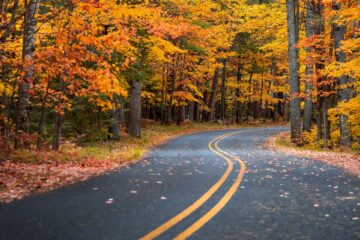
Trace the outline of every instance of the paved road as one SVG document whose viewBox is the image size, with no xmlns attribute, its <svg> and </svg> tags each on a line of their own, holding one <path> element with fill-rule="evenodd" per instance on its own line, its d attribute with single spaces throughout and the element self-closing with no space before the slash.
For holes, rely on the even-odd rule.
<svg viewBox="0 0 360 240">
<path fill-rule="evenodd" d="M 0 205 L 0 239 L 16 240 L 21 239 L 89 239 L 149 239 L 155 236 L 159 239 L 169 239 L 187 236 L 192 239 L 360 239 L 360 179 L 332 166 L 299 157 L 290 156 L 264 149 L 261 144 L 265 137 L 283 130 L 283 127 L 217 131 L 194 134 L 180 137 L 152 151 L 145 160 L 89 180 L 53 191 L 28 197 L 22 200 Z"/>
</svg>

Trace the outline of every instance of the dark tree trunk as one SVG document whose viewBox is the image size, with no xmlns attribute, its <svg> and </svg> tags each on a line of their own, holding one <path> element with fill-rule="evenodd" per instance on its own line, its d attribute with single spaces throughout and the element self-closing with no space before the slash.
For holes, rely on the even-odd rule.
<svg viewBox="0 0 360 240">
<path fill-rule="evenodd" d="M 227 63 L 227 59 L 223 59 L 222 62 L 223 66 L 222 71 L 222 75 L 221 92 L 221 96 L 220 113 L 220 119 L 223 121 L 225 121 L 226 107 L 225 109 L 226 87 L 226 79 Z"/>
<path fill-rule="evenodd" d="M 155 100 L 154 104 L 152 106 L 152 119 L 155 121 L 157 121 L 158 117 L 157 119 L 157 101 Z"/>
<path fill-rule="evenodd" d="M 9 97 L 6 92 L 6 90 L 8 83 L 6 77 L 6 70 L 7 72 L 5 65 L 3 65 L 2 68 L 1 80 L 4 85 L 3 95 L 2 98 L 2 102 L 4 107 L 3 114 L 4 117 L 3 122 L 3 129 L 2 127 L 3 132 L 2 133 L 5 138 L 6 138 L 9 136 L 10 130 L 9 125 L 10 121 Z"/>
<path fill-rule="evenodd" d="M 185 121 L 185 108 L 184 104 L 183 106 L 179 105 L 181 106 L 178 106 L 178 113 L 177 124 L 179 125 Z"/>
<path fill-rule="evenodd" d="M 194 119 L 194 107 L 195 103 L 194 102 L 190 102 L 188 106 L 188 111 L 187 118 L 191 121 L 195 120 Z"/>
<path fill-rule="evenodd" d="M 202 117 L 201 115 L 202 119 L 200 120 L 204 121 L 208 121 L 207 120 L 209 116 L 209 112 L 205 110 L 202 110 Z M 209 104 L 207 104 L 208 102 L 208 93 L 207 89 L 205 89 L 203 95 L 203 99 L 205 105 L 206 103 L 209 107 Z M 198 107 L 197 105 L 199 111 L 200 111 L 200 107 L 198 103 Z M 200 116 L 199 117 L 200 119 Z"/>
<path fill-rule="evenodd" d="M 137 137 L 141 137 L 141 81 L 131 80 L 130 93 L 130 100 L 129 121 L 129 134 L 132 136 Z"/>
<path fill-rule="evenodd" d="M 239 98 L 241 94 L 240 90 L 240 86 L 238 86 L 236 90 L 235 96 L 236 94 L 235 118 L 236 123 L 240 124 L 242 120 L 241 111 L 241 103 L 239 100 Z M 237 68 L 236 83 L 239 85 L 241 83 L 242 75 L 242 65 L 240 61 L 240 56 L 237 63 Z"/>
<path fill-rule="evenodd" d="M 18 104 L 16 124 L 16 136 L 20 133 L 29 133 L 29 118 L 30 96 L 29 92 L 30 90 L 30 81 L 32 80 L 34 72 L 33 68 L 30 62 L 33 58 L 35 46 L 36 20 L 35 16 L 37 13 L 39 6 L 40 0 L 31 0 L 25 7 L 24 29 L 23 34 L 23 45 L 22 54 L 24 65 L 25 63 L 24 69 L 25 75 L 23 81 L 19 85 Z M 17 148 L 19 147 L 17 137 L 15 140 L 14 147 Z"/>
<path fill-rule="evenodd" d="M 305 82 L 305 96 L 304 109 L 303 126 L 303 130 L 306 131 L 310 131 L 311 127 L 312 119 L 312 110 L 313 106 L 312 102 L 313 82 L 313 67 L 312 50 L 310 47 L 306 47 L 306 59 Z M 311 38 L 313 36 L 314 32 L 312 24 L 313 24 L 313 14 L 310 3 L 306 3 L 306 36 L 307 38 Z"/>
<path fill-rule="evenodd" d="M 114 140 L 120 140 L 120 131 L 119 127 L 120 113 L 120 105 L 117 101 L 116 96 L 114 96 L 114 102 L 112 112 L 111 129 L 111 139 Z"/>
<path fill-rule="evenodd" d="M 287 95 L 285 95 L 284 106 L 283 105 L 284 109 L 283 108 L 284 116 L 284 120 L 287 122 L 289 122 L 290 118 L 290 106 L 289 101 L 287 97 Z"/>
<path fill-rule="evenodd" d="M 340 49 L 342 40 L 344 40 L 346 30 L 346 26 L 335 24 L 333 24 L 333 29 L 335 53 L 336 61 L 341 63 L 346 62 L 346 57 L 344 51 Z M 339 87 L 338 94 L 340 102 L 342 101 L 346 102 L 350 100 L 353 96 L 354 92 L 351 84 L 353 80 L 350 76 L 342 75 L 339 79 Z M 348 147 L 351 146 L 352 140 L 350 132 L 348 120 L 348 116 L 341 114 L 340 117 L 340 145 Z M 334 3 L 333 8 L 340 11 L 341 7 L 340 3 Z"/>
<path fill-rule="evenodd" d="M 45 114 L 46 107 L 45 106 L 47 101 L 49 88 L 49 84 L 48 83 L 45 95 L 42 101 L 41 111 L 40 116 L 38 128 L 38 134 L 37 145 L 37 149 L 41 149 L 42 145 L 43 137 Z"/>
<path fill-rule="evenodd" d="M 290 115 L 291 135 L 291 139 L 294 143 L 300 136 L 301 132 L 301 121 L 300 100 L 299 95 L 300 91 L 299 76 L 299 57 L 298 50 L 296 46 L 298 42 L 298 4 L 298 0 L 286 0 L 287 18 L 288 40 L 288 55 L 289 61 L 290 83 Z"/>
<path fill-rule="evenodd" d="M 324 79 L 318 76 L 316 85 L 317 91 L 317 101 L 316 105 L 317 115 L 317 140 L 321 140 L 324 137 L 328 137 L 323 133 L 327 131 L 327 126 L 323 124 L 324 122 L 324 115 L 327 115 L 327 106 L 323 107 L 326 101 L 326 96 L 324 96 L 325 87 L 323 83 Z M 318 2 L 312 6 L 314 10 L 313 13 L 316 20 L 314 24 L 314 34 L 319 36 L 324 32 L 325 28 L 325 23 L 322 15 L 323 9 L 323 2 Z M 320 57 L 325 55 L 325 48 L 323 44 L 318 44 L 320 45 L 315 46 L 314 50 L 316 56 L 321 56 L 314 59 L 316 72 L 316 76 L 321 74 L 317 74 L 325 67 L 324 57 Z"/>
<path fill-rule="evenodd" d="M 59 150 L 60 146 L 61 135 L 62 131 L 62 127 L 64 120 L 64 115 L 59 113 L 57 113 L 56 116 L 55 127 L 55 131 L 53 141 L 52 149 L 55 150 Z"/>
<path fill-rule="evenodd" d="M 166 90 L 167 84 L 167 65 L 164 64 L 163 69 L 163 74 L 162 78 L 163 78 L 162 84 L 162 88 L 161 109 L 161 124 L 165 124 L 166 122 L 166 104 L 167 88 Z"/>
<path fill-rule="evenodd" d="M 322 112 L 322 98 L 319 96 L 317 96 L 317 102 L 316 107 L 317 117 L 316 121 L 317 127 L 317 140 L 319 141 L 322 137 L 322 121 L 323 117 Z"/>
<path fill-rule="evenodd" d="M 216 68 L 218 69 L 215 69 L 214 74 L 212 86 L 212 91 L 210 97 L 208 107 L 209 105 L 210 110 L 209 115 L 207 121 L 210 122 L 215 120 L 215 109 L 216 97 L 218 86 L 218 81 L 220 73 L 220 69 Z"/>
<path fill-rule="evenodd" d="M 194 121 L 199 121 L 200 119 L 200 108 L 199 103 L 195 102 L 194 107 Z"/>
<path fill-rule="evenodd" d="M 178 65 L 177 55 L 174 55 L 173 57 L 173 61 L 171 73 L 170 72 L 169 77 L 171 80 L 169 91 L 170 100 L 169 101 L 167 106 L 166 119 L 165 123 L 168 124 L 170 124 L 171 123 L 173 118 L 172 117 L 173 101 L 172 103 L 173 97 L 174 96 L 172 96 L 175 90 L 176 84 L 177 69 L 176 69 Z"/>
<path fill-rule="evenodd" d="M 247 111 L 247 120 L 249 120 L 249 118 L 252 114 L 253 111 L 252 106 L 251 96 L 253 92 L 252 84 L 253 70 L 252 68 L 249 73 L 248 88 L 248 94 Z M 255 61 L 253 64 L 253 68 L 255 67 L 256 63 Z"/>
<path fill-rule="evenodd" d="M 328 148 L 328 141 L 330 137 L 329 127 L 328 114 L 328 98 L 325 98 L 322 105 L 322 110 L 323 128 L 323 134 L 324 148 Z"/>
</svg>

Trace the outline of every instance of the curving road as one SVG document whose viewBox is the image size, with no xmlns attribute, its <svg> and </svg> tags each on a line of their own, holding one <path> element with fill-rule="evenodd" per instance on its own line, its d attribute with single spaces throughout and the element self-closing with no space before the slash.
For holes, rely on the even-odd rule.
<svg viewBox="0 0 360 240">
<path fill-rule="evenodd" d="M 216 131 L 189 135 L 177 138 L 153 150 L 145 160 L 89 180 L 46 193 L 34 195 L 8 204 L 0 204 L 0 240 L 35 239 L 87 239 L 170 239 L 262 239 L 360 239 L 360 179 L 345 172 L 341 169 L 308 159 L 278 153 L 262 148 L 262 141 L 268 136 L 287 129 L 282 127 Z"/>
</svg>

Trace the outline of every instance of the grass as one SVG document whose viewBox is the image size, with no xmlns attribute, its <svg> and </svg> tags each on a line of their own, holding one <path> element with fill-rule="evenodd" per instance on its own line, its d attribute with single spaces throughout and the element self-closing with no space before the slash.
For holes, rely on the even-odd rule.
<svg viewBox="0 0 360 240">
<path fill-rule="evenodd" d="M 338 153 L 355 153 L 359 152 L 353 149 L 337 147 L 335 148 L 322 148 L 318 146 L 304 145 L 300 146 L 295 144 L 291 142 L 290 137 L 290 132 L 283 132 L 276 136 L 274 141 L 275 145 L 288 148 L 292 148 L 298 150 L 306 150 L 316 152 L 320 152 L 318 151 L 324 152 L 328 152 L 333 153 L 331 152 Z"/>
<path fill-rule="evenodd" d="M 181 135 L 195 132 L 235 128 L 242 128 L 246 127 L 264 125 L 263 123 L 259 123 L 223 125 L 215 123 L 197 123 L 189 122 L 182 125 L 163 125 L 150 121 L 144 121 L 142 131 L 142 138 L 131 137 L 127 133 L 122 132 L 120 141 L 100 141 L 77 144 L 65 141 L 58 152 L 49 150 L 35 151 L 37 150 L 23 150 L 15 151 L 7 158 L 15 162 L 32 163 L 78 163 L 92 165 L 107 163 L 115 164 L 127 162 L 142 157 L 147 151 L 152 146 L 163 143 L 170 139 Z"/>
<path fill-rule="evenodd" d="M 82 139 L 76 139 L 79 143 L 67 141 L 63 141 L 60 151 L 43 150 L 39 151 L 32 149 L 13 150 L 4 159 L 9 161 L 0 162 L 1 171 L 0 178 L 0 202 L 3 201 L 9 202 L 16 198 L 21 198 L 34 192 L 39 191 L 47 191 L 68 184 L 84 180 L 92 176 L 100 174 L 115 168 L 125 163 L 131 162 L 144 156 L 149 149 L 153 146 L 164 143 L 171 138 L 185 134 L 202 131 L 233 128 L 243 128 L 251 126 L 258 126 L 261 124 L 257 123 L 238 125 L 220 125 L 213 123 L 187 123 L 180 126 L 175 125 L 165 126 L 157 123 L 144 121 L 142 132 L 142 138 L 134 138 L 123 132 L 122 131 L 120 141 L 103 141 L 80 143 Z"/>
</svg>

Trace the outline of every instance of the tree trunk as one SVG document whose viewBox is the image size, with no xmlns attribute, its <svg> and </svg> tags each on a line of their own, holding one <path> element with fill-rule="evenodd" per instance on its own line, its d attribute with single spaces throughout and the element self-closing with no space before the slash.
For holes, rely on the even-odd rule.
<svg viewBox="0 0 360 240">
<path fill-rule="evenodd" d="M 218 69 L 215 69 L 214 74 L 212 86 L 212 90 L 209 101 L 209 105 L 208 105 L 210 109 L 209 115 L 207 121 L 210 122 L 215 120 L 215 109 L 216 97 L 218 85 L 218 81 L 220 73 L 220 69 L 216 68 Z"/>
<path fill-rule="evenodd" d="M 328 142 L 330 133 L 329 132 L 328 112 L 328 111 L 328 98 L 323 99 L 322 110 L 323 128 L 323 134 L 324 148 L 328 148 Z"/>
<path fill-rule="evenodd" d="M 290 106 L 289 101 L 287 97 L 287 95 L 285 95 L 284 106 L 283 105 L 284 109 L 283 111 L 284 113 L 284 120 L 287 122 L 289 122 L 290 118 Z"/>
<path fill-rule="evenodd" d="M 111 129 L 111 139 L 114 140 L 120 140 L 120 131 L 119 127 L 120 113 L 120 106 L 118 102 L 117 104 L 116 98 L 114 95 L 114 100 L 112 112 Z"/>
<path fill-rule="evenodd" d="M 236 94 L 235 118 L 235 120 L 237 124 L 241 123 L 242 119 L 241 112 L 241 103 L 239 100 L 240 94 L 241 94 L 240 90 L 240 86 L 237 86 L 236 92 L 235 96 Z M 236 82 L 238 85 L 241 83 L 242 75 L 242 65 L 240 61 L 240 57 L 239 57 L 237 65 L 237 69 Z"/>
<path fill-rule="evenodd" d="M 36 21 L 35 14 L 36 16 L 39 6 L 40 0 L 31 0 L 25 7 L 25 16 L 24 23 L 22 56 L 24 65 L 24 69 L 25 75 L 23 81 L 19 85 L 18 103 L 16 125 L 16 136 L 20 133 L 29 133 L 29 117 L 30 95 L 29 93 L 30 89 L 30 81 L 32 80 L 34 72 L 31 61 L 32 61 L 34 52 L 35 45 Z M 14 148 L 18 148 L 19 147 L 17 138 L 15 138 Z"/>
<path fill-rule="evenodd" d="M 333 24 L 333 28 L 335 53 L 336 61 L 340 63 L 346 62 L 346 57 L 344 51 L 340 50 L 342 40 L 344 40 L 346 30 L 346 26 L 335 24 Z M 339 87 L 338 94 L 340 102 L 343 101 L 348 102 L 353 96 L 353 88 L 349 85 L 354 81 L 350 76 L 342 75 L 339 79 Z M 348 116 L 341 114 L 340 117 L 340 145 L 348 147 L 351 146 L 352 140 L 350 132 L 348 120 Z M 334 3 L 333 7 L 335 11 L 336 10 L 340 10 L 341 6 L 340 3 Z"/>
<path fill-rule="evenodd" d="M 5 65 L 3 65 L 2 68 L 1 80 L 4 85 L 4 88 L 2 96 L 2 104 L 4 105 L 3 116 L 4 114 L 2 133 L 5 138 L 9 137 L 10 129 L 9 125 L 10 123 L 9 119 L 10 121 L 9 97 L 6 92 L 6 90 L 8 83 L 6 77 L 6 70 L 7 72 Z"/>
<path fill-rule="evenodd" d="M 162 84 L 162 88 L 161 109 L 161 124 L 165 124 L 166 122 L 166 104 L 167 88 L 167 65 L 164 64 L 163 67 L 163 74 L 162 78 L 163 78 Z"/>
<path fill-rule="evenodd" d="M 202 112 L 201 120 L 203 121 L 207 121 L 209 117 L 209 114 L 211 114 L 207 111 L 203 109 Z M 205 89 L 203 95 L 203 101 L 205 105 L 206 103 L 209 107 L 208 100 L 208 93 L 207 89 Z M 200 105 L 198 104 L 197 106 L 200 113 Z M 199 119 L 200 121 L 200 117 L 199 115 Z"/>
<path fill-rule="evenodd" d="M 40 116 L 38 128 L 38 134 L 37 145 L 37 149 L 41 149 L 42 145 L 43 137 L 43 131 L 44 127 L 45 113 L 46 108 L 45 106 L 47 101 L 49 88 L 49 84 L 48 82 L 45 95 L 42 101 L 41 111 Z"/>
<path fill-rule="evenodd" d="M 290 83 L 290 117 L 291 135 L 291 139 L 294 143 L 300 136 L 301 132 L 301 123 L 300 100 L 299 95 L 300 91 L 299 76 L 299 71 L 298 50 L 296 46 L 298 42 L 298 29 L 297 25 L 298 21 L 297 11 L 298 7 L 298 0 L 286 0 L 287 18 L 288 40 L 288 55 L 289 61 Z"/>
<path fill-rule="evenodd" d="M 169 76 L 171 80 L 171 85 L 169 90 L 169 94 L 170 98 L 169 102 L 167 106 L 166 117 L 166 124 L 170 124 L 172 121 L 172 110 L 173 106 L 172 99 L 173 101 L 173 96 L 172 96 L 175 90 L 176 84 L 177 69 L 178 63 L 177 55 L 175 54 L 174 53 L 173 60 L 172 69 L 170 74 L 169 75 Z"/>
<path fill-rule="evenodd" d="M 185 107 L 184 105 L 180 105 L 179 107 L 178 105 L 178 113 L 177 124 L 179 125 L 184 122 L 185 118 Z"/>
<path fill-rule="evenodd" d="M 310 131 L 311 127 L 312 119 L 312 110 L 313 106 L 312 102 L 313 80 L 313 63 L 312 50 L 309 46 L 306 49 L 306 59 L 305 82 L 305 96 L 304 109 L 303 126 L 303 130 L 306 131 Z M 312 25 L 313 18 L 313 14 L 310 3 L 306 3 L 306 36 L 307 38 L 311 38 L 313 36 L 314 32 Z"/>
<path fill-rule="evenodd" d="M 323 129 L 324 117 L 324 113 L 328 113 L 323 111 L 323 106 L 326 100 L 326 96 L 324 96 L 324 92 L 325 86 L 321 83 L 325 80 L 320 77 L 316 78 L 317 98 L 316 108 L 317 112 L 317 141 L 321 140 L 324 135 L 323 130 L 327 129 Z M 316 19 L 314 26 L 314 34 L 320 36 L 325 30 L 325 23 L 322 15 L 323 9 L 323 2 L 318 2 L 315 4 L 313 4 L 314 12 L 314 19 Z M 325 60 L 323 56 L 325 55 L 325 47 L 323 44 L 319 44 L 314 47 L 315 55 L 318 56 L 315 60 L 314 58 L 315 65 L 316 75 L 320 75 L 320 71 L 325 68 Z"/>
<path fill-rule="evenodd" d="M 225 117 L 226 111 L 225 106 L 226 82 L 226 77 L 227 63 L 227 59 L 223 59 L 222 64 L 223 62 L 222 75 L 221 93 L 220 116 L 220 119 L 223 121 L 225 121 Z"/>
<path fill-rule="evenodd" d="M 55 133 L 54 135 L 52 149 L 55 150 L 59 150 L 61 137 L 62 127 L 64 120 L 64 115 L 59 113 L 56 114 L 55 129 Z"/>
<path fill-rule="evenodd" d="M 322 137 L 322 119 L 323 118 L 322 111 L 322 98 L 319 96 L 317 96 L 317 102 L 316 107 L 317 117 L 316 121 L 317 125 L 317 140 L 319 141 Z"/>
<path fill-rule="evenodd" d="M 194 107 L 194 121 L 199 121 L 200 119 L 200 107 L 198 102 L 195 102 Z"/>
<path fill-rule="evenodd" d="M 129 134 L 132 136 L 141 138 L 141 81 L 131 80 L 130 93 L 130 100 L 129 121 Z"/>
<path fill-rule="evenodd" d="M 194 102 L 191 101 L 188 106 L 188 111 L 187 118 L 191 121 L 195 120 L 194 119 Z"/>
</svg>

